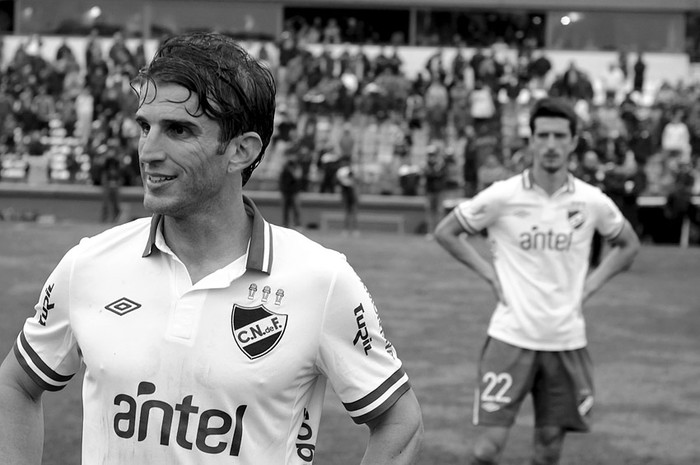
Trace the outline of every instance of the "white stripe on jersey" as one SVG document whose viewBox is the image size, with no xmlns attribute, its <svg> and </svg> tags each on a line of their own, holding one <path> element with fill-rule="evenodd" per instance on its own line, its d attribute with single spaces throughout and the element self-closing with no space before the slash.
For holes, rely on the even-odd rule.
<svg viewBox="0 0 700 465">
<path fill-rule="evenodd" d="M 379 397 L 377 399 L 366 406 L 349 412 L 352 418 L 356 420 L 361 417 L 370 413 L 377 409 L 390 398 L 400 389 L 408 384 L 408 376 L 404 373 L 402 377 L 400 378 Z"/>
<path fill-rule="evenodd" d="M 15 346 L 17 355 L 22 357 L 17 359 L 25 366 L 25 371 L 27 368 L 31 370 L 30 377 L 32 372 L 38 379 L 34 379 L 41 385 L 43 381 L 45 389 L 52 391 L 56 391 L 64 388 L 68 383 L 72 377 L 61 377 L 63 380 L 57 380 L 45 373 L 43 369 L 34 362 L 30 353 L 32 349 L 25 347 L 25 343 L 22 339 L 22 332 L 17 338 Z"/>
</svg>

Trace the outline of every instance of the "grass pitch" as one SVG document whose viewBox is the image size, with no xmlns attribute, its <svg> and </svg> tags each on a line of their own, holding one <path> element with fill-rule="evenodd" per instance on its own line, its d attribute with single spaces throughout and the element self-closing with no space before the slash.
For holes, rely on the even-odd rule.
<svg viewBox="0 0 700 465">
<path fill-rule="evenodd" d="M 700 250 L 645 245 L 630 271 L 612 280 L 586 307 L 590 350 L 595 366 L 597 392 L 593 431 L 588 434 L 568 435 L 561 464 L 576 465 L 694 465 L 700 462 L 700 261 Z M 419 465 L 463 464 L 476 430 L 471 424 L 472 397 L 477 360 L 494 300 L 489 288 L 474 274 L 456 263 L 434 243 L 417 236 L 370 234 L 351 238 L 311 231 L 309 236 L 327 246 L 345 253 L 372 293 L 381 314 L 385 330 L 403 360 L 423 410 L 426 434 Z M 99 232 L 104 226 L 93 224 L 63 224 L 0 223 L 0 281 L 2 312 L 0 323 L 0 353 L 8 353 L 25 318 L 31 314 L 44 280 L 62 255 L 82 237 Z M 75 379 L 63 392 L 44 394 L 46 431 L 44 465 L 76 465 L 80 463 L 80 381 Z M 353 423 L 330 390 L 318 442 L 315 464 L 332 465 L 360 463 L 368 430 Z M 533 418 L 530 406 L 525 405 L 514 427 L 502 463 L 508 465 L 527 463 L 530 451 Z"/>
</svg>

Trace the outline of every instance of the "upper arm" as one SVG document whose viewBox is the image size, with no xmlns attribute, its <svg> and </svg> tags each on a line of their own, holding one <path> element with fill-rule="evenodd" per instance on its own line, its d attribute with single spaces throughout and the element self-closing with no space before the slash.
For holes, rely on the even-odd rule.
<svg viewBox="0 0 700 465">
<path fill-rule="evenodd" d="M 367 423 L 370 429 L 370 437 L 365 456 L 362 463 L 380 463 L 396 465 L 406 465 L 413 464 L 419 452 L 424 433 L 421 413 L 418 402 L 412 390 L 407 390 L 391 407 L 376 418 Z"/>
<path fill-rule="evenodd" d="M 451 236 L 458 236 L 465 232 L 464 228 L 457 218 L 455 213 L 456 212 L 452 211 L 443 218 L 438 224 L 435 230 L 436 237 L 441 238 L 447 238 Z"/>
<path fill-rule="evenodd" d="M 610 244 L 616 247 L 620 247 L 624 248 L 628 247 L 632 248 L 636 250 L 640 247 L 640 243 L 637 235 L 629 222 L 630 221 L 625 220 L 622 228 L 619 234 L 608 241 Z"/>
<path fill-rule="evenodd" d="M 13 351 L 10 351 L 0 367 L 0 386 L 5 393 L 6 388 L 10 392 L 17 392 L 36 402 L 39 401 L 45 389 L 37 384 L 22 367 L 19 362 Z"/>
<path fill-rule="evenodd" d="M 390 407 L 380 415 L 368 422 L 367 425 L 372 431 L 385 426 L 394 424 L 401 425 L 418 430 L 422 430 L 422 415 L 418 401 L 413 390 L 409 389 Z"/>
</svg>

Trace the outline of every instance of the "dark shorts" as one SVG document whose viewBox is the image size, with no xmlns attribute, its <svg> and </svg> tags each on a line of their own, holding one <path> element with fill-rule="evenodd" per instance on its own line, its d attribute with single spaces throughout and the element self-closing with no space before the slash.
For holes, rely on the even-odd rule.
<svg viewBox="0 0 700 465">
<path fill-rule="evenodd" d="M 570 431 L 588 431 L 591 411 L 594 398 L 594 391 L 591 360 L 586 348 L 566 351 L 537 351 L 520 348 L 489 337 L 483 349 L 479 365 L 479 384 L 475 394 L 474 413 L 474 424 L 485 426 L 503 426 L 508 427 L 512 425 L 523 401 L 528 394 L 532 395 L 535 417 L 535 426 L 558 426 Z"/>
</svg>

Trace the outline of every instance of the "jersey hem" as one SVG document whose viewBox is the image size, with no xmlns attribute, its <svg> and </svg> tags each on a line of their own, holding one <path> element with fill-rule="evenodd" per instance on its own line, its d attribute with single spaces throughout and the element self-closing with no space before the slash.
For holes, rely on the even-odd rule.
<svg viewBox="0 0 700 465">
<path fill-rule="evenodd" d="M 554 344 L 538 344 L 537 342 L 520 340 L 496 331 L 489 330 L 487 334 L 492 338 L 511 345 L 527 350 L 551 352 L 557 352 L 581 349 L 587 347 L 587 342 L 585 339 L 577 342 L 564 345 Z"/>
</svg>

